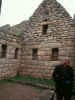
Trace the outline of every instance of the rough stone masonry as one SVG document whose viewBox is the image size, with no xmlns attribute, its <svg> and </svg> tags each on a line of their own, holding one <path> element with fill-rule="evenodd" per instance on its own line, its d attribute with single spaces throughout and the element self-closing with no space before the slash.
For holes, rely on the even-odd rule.
<svg viewBox="0 0 75 100">
<path fill-rule="evenodd" d="M 11 27 L 8 25 L 6 25 L 0 28 L 0 79 L 5 78 L 12 77 L 18 74 L 23 76 L 26 75 L 38 78 L 45 78 L 50 79 L 55 65 L 60 63 L 65 57 L 69 57 L 71 60 L 71 64 L 74 69 L 75 69 L 75 29 L 74 21 L 64 7 L 55 0 L 44 0 L 35 11 L 31 17 L 26 21 L 24 21 L 21 23 L 12 27 Z"/>
</svg>

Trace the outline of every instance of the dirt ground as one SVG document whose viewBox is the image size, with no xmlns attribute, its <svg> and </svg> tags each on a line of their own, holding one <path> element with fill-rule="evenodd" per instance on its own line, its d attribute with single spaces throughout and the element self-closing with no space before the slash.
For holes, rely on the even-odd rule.
<svg viewBox="0 0 75 100">
<path fill-rule="evenodd" d="M 50 95 L 49 91 L 50 93 L 50 90 L 43 90 L 36 88 L 26 85 L 22 85 L 18 84 L 6 83 L 8 84 L 0 84 L 0 100 L 49 100 Z M 56 100 L 56 97 L 54 97 L 54 100 Z M 72 100 L 74 100 L 73 98 Z"/>
<path fill-rule="evenodd" d="M 33 87 L 24 85 L 14 84 L 4 84 L 2 85 L 1 83 L 0 88 L 0 100 L 36 100 L 37 97 L 40 93 L 41 92 L 40 89 L 37 89 Z"/>
</svg>

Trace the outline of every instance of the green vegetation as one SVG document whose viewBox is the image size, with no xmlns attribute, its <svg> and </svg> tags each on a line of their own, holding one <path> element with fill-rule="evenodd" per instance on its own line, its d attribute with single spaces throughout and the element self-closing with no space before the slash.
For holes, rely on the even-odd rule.
<svg viewBox="0 0 75 100">
<path fill-rule="evenodd" d="M 21 33 L 20 32 L 16 32 L 16 34 L 18 37 Z"/>
<path fill-rule="evenodd" d="M 34 78 L 30 76 L 18 76 L 11 78 L 11 80 L 16 81 L 31 82 L 34 83 L 38 83 L 46 85 L 50 85 L 53 86 L 54 84 L 53 80 L 44 79 L 38 78 Z"/>
<path fill-rule="evenodd" d="M 0 80 L 0 84 L 4 84 L 8 83 L 8 80 L 3 79 L 5 80 Z"/>
<path fill-rule="evenodd" d="M 1 79 L 0 84 L 13 83 L 18 83 L 23 85 L 27 84 L 25 85 L 30 85 L 36 88 L 44 89 L 53 88 L 54 87 L 54 83 L 53 80 L 43 79 L 38 78 L 34 78 L 30 76 L 15 76 L 15 77 L 8 79 L 2 80 Z"/>
</svg>

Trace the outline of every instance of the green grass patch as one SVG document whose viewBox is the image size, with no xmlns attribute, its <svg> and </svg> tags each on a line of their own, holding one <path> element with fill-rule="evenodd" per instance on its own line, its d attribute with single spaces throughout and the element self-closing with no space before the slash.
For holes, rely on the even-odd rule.
<svg viewBox="0 0 75 100">
<path fill-rule="evenodd" d="M 21 33 L 20 32 L 16 32 L 16 34 L 18 37 Z"/>
<path fill-rule="evenodd" d="M 11 80 L 18 81 L 18 80 L 28 82 L 28 81 L 31 82 L 43 84 L 50 85 L 54 85 L 54 81 L 53 80 L 43 79 L 38 78 L 34 78 L 30 76 L 17 76 L 12 78 L 11 79 Z"/>
<path fill-rule="evenodd" d="M 0 84 L 4 84 L 8 83 L 8 80 L 4 79 L 2 80 L 0 80 Z"/>
</svg>

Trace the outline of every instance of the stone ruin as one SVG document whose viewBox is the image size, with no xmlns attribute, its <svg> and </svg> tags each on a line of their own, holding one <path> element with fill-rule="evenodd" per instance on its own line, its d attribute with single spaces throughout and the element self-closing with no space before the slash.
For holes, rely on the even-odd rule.
<svg viewBox="0 0 75 100">
<path fill-rule="evenodd" d="M 13 77 L 14 76 L 18 74 L 22 76 L 27 75 L 25 76 L 30 76 L 38 78 L 45 78 L 50 79 L 52 75 L 53 70 L 55 65 L 60 63 L 65 57 L 69 57 L 71 60 L 71 64 L 74 69 L 75 69 L 75 30 L 75 26 L 74 21 L 66 10 L 60 3 L 55 0 L 44 0 L 39 6 L 30 18 L 26 21 L 24 21 L 21 23 L 12 27 L 9 26 L 11 25 L 6 25 L 2 27 L 0 27 L 0 79 Z"/>
</svg>

